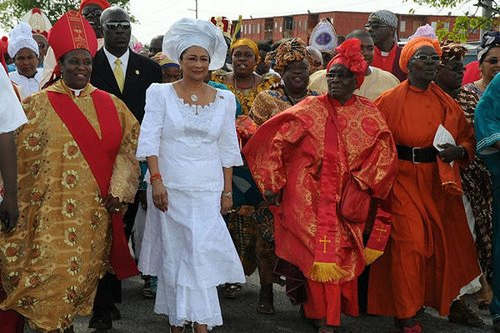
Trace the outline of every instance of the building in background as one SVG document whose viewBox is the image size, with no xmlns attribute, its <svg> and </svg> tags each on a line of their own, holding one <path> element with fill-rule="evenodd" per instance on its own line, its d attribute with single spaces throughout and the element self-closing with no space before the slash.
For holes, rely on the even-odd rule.
<svg viewBox="0 0 500 333">
<path fill-rule="evenodd" d="M 312 30 L 319 21 L 326 18 L 332 21 L 338 35 L 345 35 L 356 29 L 362 29 L 366 23 L 370 13 L 366 12 L 331 11 L 329 12 L 298 14 L 286 16 L 279 16 L 260 18 L 243 19 L 242 25 L 241 36 L 255 40 L 271 40 L 276 41 L 284 38 L 295 37 L 299 37 L 305 41 L 308 41 Z M 438 16 L 406 14 L 397 14 L 399 20 L 398 35 L 401 40 L 404 40 L 414 33 L 418 27 L 427 24 L 431 25 L 436 30 L 441 28 L 452 29 L 457 16 Z M 468 41 L 475 41 L 479 40 L 479 30 L 473 32 L 468 36 Z"/>
</svg>

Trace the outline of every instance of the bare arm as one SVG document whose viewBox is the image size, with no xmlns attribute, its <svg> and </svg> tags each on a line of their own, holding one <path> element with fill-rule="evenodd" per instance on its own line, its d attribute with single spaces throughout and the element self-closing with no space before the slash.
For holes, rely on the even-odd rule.
<svg viewBox="0 0 500 333">
<path fill-rule="evenodd" d="M 14 228 L 17 222 L 18 215 L 17 194 L 17 158 L 13 132 L 9 132 L 0 134 L 0 157 L 0 170 L 4 183 L 5 192 L 4 199 L 0 205 L 0 219 L 2 222 L 4 230 L 8 232 Z"/>
<path fill-rule="evenodd" d="M 228 213 L 231 209 L 233 205 L 232 192 L 232 176 L 233 172 L 232 168 L 227 168 L 223 167 L 224 183 L 224 189 L 222 195 L 221 204 L 221 208 L 222 214 L 224 214 Z"/>
<path fill-rule="evenodd" d="M 149 156 L 145 159 L 147 159 L 148 167 L 151 175 L 156 177 L 151 181 L 152 187 L 152 191 L 154 206 L 164 212 L 168 211 L 168 195 L 166 189 L 164 185 L 161 177 L 157 178 L 156 175 L 160 175 L 160 172 L 158 164 L 158 156 Z"/>
</svg>

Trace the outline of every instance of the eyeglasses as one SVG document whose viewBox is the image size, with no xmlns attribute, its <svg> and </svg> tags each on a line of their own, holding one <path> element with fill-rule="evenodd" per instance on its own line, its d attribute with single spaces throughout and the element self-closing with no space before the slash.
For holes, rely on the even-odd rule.
<svg viewBox="0 0 500 333">
<path fill-rule="evenodd" d="M 363 26 L 367 29 L 371 28 L 372 29 L 376 29 L 388 27 L 389 26 L 384 24 L 378 23 L 368 23 Z"/>
<path fill-rule="evenodd" d="M 424 61 L 425 62 L 430 60 L 434 62 L 438 62 L 441 59 L 439 55 L 434 55 L 418 54 L 420 55 L 415 55 L 413 58 L 420 61 Z"/>
<path fill-rule="evenodd" d="M 485 59 L 484 62 L 486 62 L 492 65 L 494 65 L 498 63 L 498 58 L 492 58 L 488 59 Z"/>
<path fill-rule="evenodd" d="M 131 25 L 130 22 L 109 22 L 104 25 L 109 29 L 112 30 L 122 29 L 123 30 L 131 29 L 130 28 Z"/>
<path fill-rule="evenodd" d="M 353 74 L 347 73 L 346 74 L 342 73 L 327 73 L 326 76 L 327 79 L 331 80 L 335 78 L 337 78 L 341 80 L 353 78 L 354 76 Z"/>
</svg>

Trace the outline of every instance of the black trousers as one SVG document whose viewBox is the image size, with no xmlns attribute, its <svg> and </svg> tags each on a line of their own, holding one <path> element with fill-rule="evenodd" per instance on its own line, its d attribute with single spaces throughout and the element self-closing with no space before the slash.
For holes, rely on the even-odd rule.
<svg viewBox="0 0 500 333">
<path fill-rule="evenodd" d="M 107 273 L 99 282 L 94 302 L 93 311 L 111 311 L 114 303 L 121 303 L 122 300 L 121 283 L 114 274 Z M 138 203 L 137 196 L 135 202 L 129 205 L 126 214 L 124 215 L 125 233 L 128 241 L 130 239 L 139 203 Z"/>
</svg>

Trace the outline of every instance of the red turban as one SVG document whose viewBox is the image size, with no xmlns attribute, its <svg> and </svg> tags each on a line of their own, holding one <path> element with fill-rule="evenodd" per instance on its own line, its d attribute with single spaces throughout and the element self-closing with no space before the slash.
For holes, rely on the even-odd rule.
<svg viewBox="0 0 500 333">
<path fill-rule="evenodd" d="M 110 3 L 108 1 L 104 0 L 81 0 L 80 9 L 79 8 L 80 13 L 81 13 L 84 7 L 88 5 L 93 4 L 98 5 L 103 10 L 109 7 L 110 7 Z"/>
<path fill-rule="evenodd" d="M 336 54 L 334 58 L 328 63 L 327 68 L 327 74 L 333 65 L 337 64 L 341 64 L 348 68 L 355 76 L 357 81 L 357 88 L 359 88 L 363 83 L 366 72 L 368 65 L 363 56 L 361 52 L 361 42 L 358 38 L 353 38 L 345 41 L 341 45 L 336 48 Z"/>
<path fill-rule="evenodd" d="M 84 19 L 77 11 L 69 11 L 60 18 L 54 25 L 50 31 L 48 41 L 53 50 L 57 60 L 70 51 L 77 49 L 85 49 L 89 51 L 93 58 L 97 50 L 97 41 L 95 33 L 93 29 L 86 19 Z"/>
<path fill-rule="evenodd" d="M 7 66 L 5 60 L 5 54 L 7 53 L 8 45 L 8 38 L 7 36 L 3 36 L 0 40 L 0 62 L 3 67 L 4 67 L 6 72 L 8 72 Z"/>
<path fill-rule="evenodd" d="M 426 37 L 416 37 L 418 38 L 411 39 L 404 47 L 401 52 L 399 63 L 401 69 L 404 73 L 408 73 L 408 65 L 409 61 L 413 56 L 416 52 L 416 51 L 422 47 L 427 46 L 433 47 L 440 57 L 442 53 L 439 43 L 438 39 L 433 39 Z"/>
</svg>

